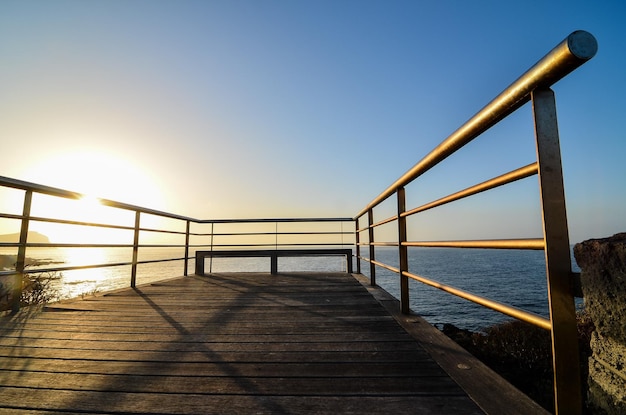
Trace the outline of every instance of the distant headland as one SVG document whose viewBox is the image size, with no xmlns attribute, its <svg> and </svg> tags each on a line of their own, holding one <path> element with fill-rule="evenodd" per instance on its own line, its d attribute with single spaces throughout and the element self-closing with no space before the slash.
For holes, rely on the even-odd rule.
<svg viewBox="0 0 626 415">
<path fill-rule="evenodd" d="M 14 269 L 17 259 L 17 255 L 11 254 L 0 254 L 0 270 L 7 270 Z M 28 242 L 33 243 L 50 243 L 49 238 L 45 235 L 34 231 L 32 232 L 28 232 Z M 14 233 L 12 234 L 4 234 L 0 235 L 0 243 L 15 243 L 19 242 L 20 233 Z M 41 261 L 30 258 L 26 258 L 26 266 L 47 264 L 53 262 L 49 261 Z M 17 248 L 12 248 L 17 251 Z"/>
<path fill-rule="evenodd" d="M 28 231 L 28 242 L 35 243 L 50 243 L 49 239 L 46 235 L 32 231 Z M 0 243 L 15 243 L 19 242 L 20 233 L 13 233 L 11 234 L 4 234 L 0 235 Z"/>
</svg>

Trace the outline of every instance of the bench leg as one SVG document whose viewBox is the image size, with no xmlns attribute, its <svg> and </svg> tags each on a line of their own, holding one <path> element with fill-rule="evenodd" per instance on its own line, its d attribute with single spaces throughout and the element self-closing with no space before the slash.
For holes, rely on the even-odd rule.
<svg viewBox="0 0 626 415">
<path fill-rule="evenodd" d="M 203 256 L 198 256 L 200 255 L 196 256 L 195 265 L 195 274 L 200 276 L 204 276 L 204 267 L 205 257 Z"/>
</svg>

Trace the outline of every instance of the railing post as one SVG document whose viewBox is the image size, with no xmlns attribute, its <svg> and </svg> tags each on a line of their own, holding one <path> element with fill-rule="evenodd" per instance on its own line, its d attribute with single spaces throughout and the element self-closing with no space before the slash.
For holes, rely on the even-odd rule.
<svg viewBox="0 0 626 415">
<path fill-rule="evenodd" d="M 343 249 L 344 245 L 344 239 L 343 222 L 340 222 L 340 232 L 341 246 Z"/>
<path fill-rule="evenodd" d="M 355 236 L 356 258 L 356 271 L 359 275 L 361 273 L 360 252 L 360 244 L 359 246 L 360 241 L 359 222 L 359 218 L 355 218 Z"/>
<path fill-rule="evenodd" d="M 211 237 L 210 248 L 210 252 L 213 253 L 214 237 L 214 227 L 215 223 L 213 221 L 211 224 Z M 213 273 L 212 272 L 212 269 L 213 255 L 210 256 L 209 270 L 209 274 Z M 203 268 L 204 270 L 204 266 L 203 264 Z"/>
<path fill-rule="evenodd" d="M 369 209 L 367 213 L 368 217 L 368 225 L 369 247 L 370 269 L 370 282 L 371 286 L 376 286 L 376 278 L 375 274 L 376 270 L 375 265 L 373 262 L 375 259 L 375 248 L 373 244 L 374 242 L 374 238 L 373 217 L 373 210 Z"/>
<path fill-rule="evenodd" d="M 552 89 L 547 88 L 534 90 L 531 95 L 535 128 L 543 224 L 544 231 L 547 279 L 550 315 L 552 326 L 552 343 L 555 397 L 555 410 L 557 414 L 581 414 L 582 408 L 577 328 L 573 291 L 570 252 L 561 161 L 555 98 Z"/>
<path fill-rule="evenodd" d="M 16 274 L 14 278 L 11 309 L 14 313 L 20 310 L 21 297 L 23 289 L 26 254 L 26 247 L 28 235 L 30 215 L 32 200 L 32 190 L 25 191 L 22 217 L 20 234 L 18 252 L 16 263 Z"/>
<path fill-rule="evenodd" d="M 185 255 L 184 264 L 184 276 L 188 276 L 188 259 L 189 251 L 190 229 L 190 222 L 188 219 L 186 222 L 185 247 L 185 252 L 184 257 Z"/>
<path fill-rule="evenodd" d="M 399 260 L 400 282 L 400 296 L 401 312 L 404 314 L 409 314 L 409 284 L 408 277 L 403 273 L 408 272 L 408 247 L 402 244 L 407 241 L 407 234 L 406 217 L 401 215 L 406 211 L 406 203 L 405 188 L 401 186 L 397 191 L 397 208 L 398 216 L 397 220 L 398 224 L 398 242 Z"/>
<path fill-rule="evenodd" d="M 137 266 L 138 258 L 139 237 L 140 219 L 140 212 L 136 210 L 135 214 L 134 235 L 133 250 L 133 254 L 131 270 L 131 282 L 130 286 L 133 288 L 136 287 Z"/>
</svg>

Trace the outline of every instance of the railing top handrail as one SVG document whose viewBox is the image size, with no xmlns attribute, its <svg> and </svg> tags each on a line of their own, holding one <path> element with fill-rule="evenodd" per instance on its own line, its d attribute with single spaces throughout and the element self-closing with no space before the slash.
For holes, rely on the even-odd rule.
<svg viewBox="0 0 626 415">
<path fill-rule="evenodd" d="M 318 222 L 352 222 L 354 219 L 350 217 L 337 217 L 339 218 L 329 217 L 315 218 L 255 218 L 233 219 L 217 219 L 195 220 L 199 223 L 213 223 L 217 224 L 234 223 L 295 223 Z"/>
<path fill-rule="evenodd" d="M 88 195 L 54 187 L 43 185 L 21 180 L 0 176 L 0 185 L 13 188 L 25 190 L 31 190 L 43 194 L 77 200 L 82 199 Z M 135 211 L 148 214 L 182 220 L 196 221 L 195 219 L 162 211 L 147 208 L 125 203 L 102 198 L 98 198 L 99 203 L 103 205 L 126 210 Z"/>
<path fill-rule="evenodd" d="M 442 161 L 530 100 L 530 92 L 541 87 L 549 87 L 593 57 L 597 51 L 597 42 L 593 35 L 585 31 L 574 31 L 546 55 L 463 125 L 442 142 L 426 156 L 392 184 L 356 215 L 354 219 L 357 219 L 386 199 L 400 188 L 406 185 Z"/>
<path fill-rule="evenodd" d="M 222 219 L 198 219 L 125 203 L 101 198 L 97 199 L 102 205 L 132 211 L 137 211 L 143 213 L 202 224 L 253 223 L 291 223 L 324 222 L 352 222 L 354 218 L 348 217 L 342 217 L 336 218 L 332 217 L 314 218 L 268 218 Z M 85 197 L 87 195 L 80 193 L 12 178 L 0 176 L 0 186 L 24 190 L 31 190 L 38 193 L 54 196 L 77 200 Z"/>
</svg>

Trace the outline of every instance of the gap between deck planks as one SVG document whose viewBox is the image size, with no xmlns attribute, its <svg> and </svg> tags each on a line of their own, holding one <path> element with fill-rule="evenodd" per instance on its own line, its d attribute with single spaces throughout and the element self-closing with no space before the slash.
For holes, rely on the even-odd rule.
<svg viewBox="0 0 626 415">
<path fill-rule="evenodd" d="M 363 280 L 344 273 L 300 273 L 275 275 L 238 273 L 187 277 L 48 306 L 41 312 L 23 311 L 16 315 L 2 317 L 2 337 L 0 341 L 0 413 L 82 413 L 105 414 L 128 413 L 199 414 L 221 413 L 374 413 L 475 414 L 483 412 L 432 358 L 400 325 L 415 329 L 417 320 L 395 320 L 385 308 L 394 302 L 383 291 L 362 285 Z M 435 343 L 428 339 L 427 349 Z"/>
</svg>

